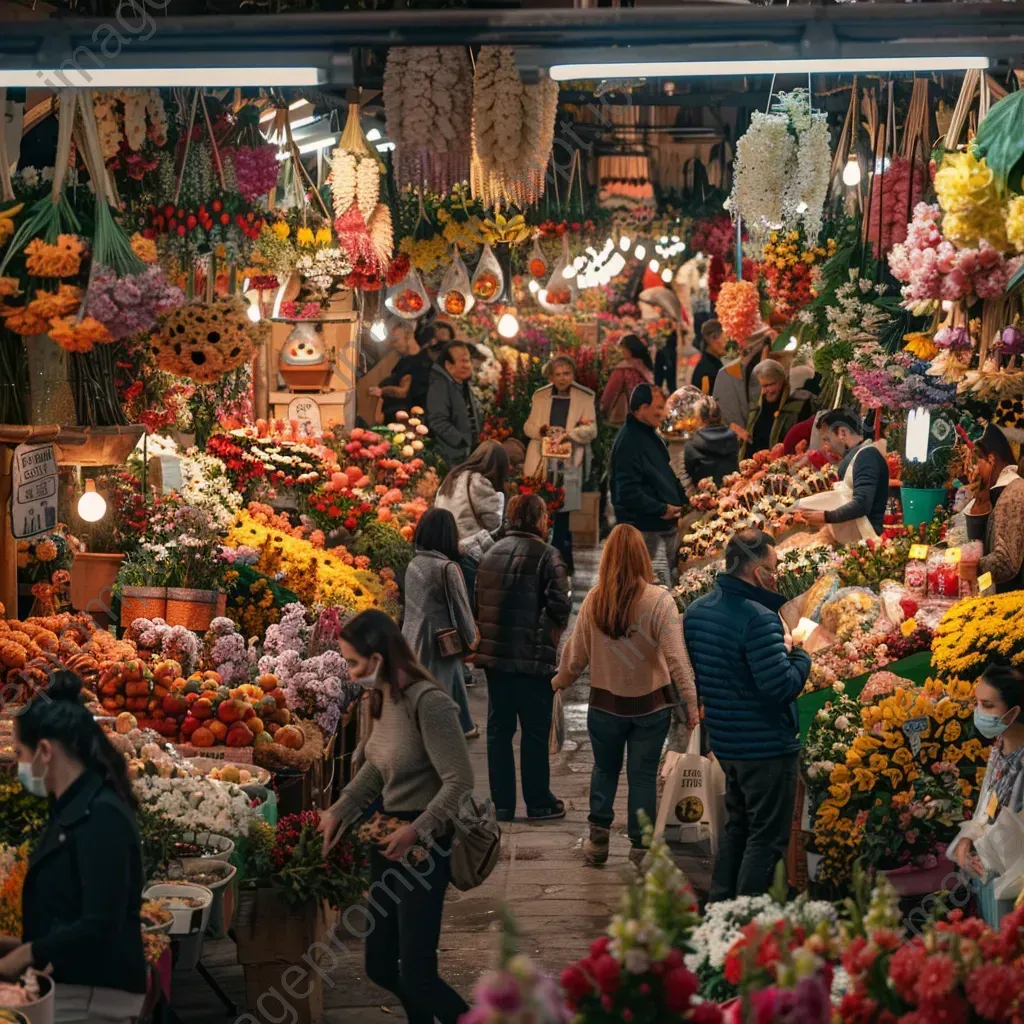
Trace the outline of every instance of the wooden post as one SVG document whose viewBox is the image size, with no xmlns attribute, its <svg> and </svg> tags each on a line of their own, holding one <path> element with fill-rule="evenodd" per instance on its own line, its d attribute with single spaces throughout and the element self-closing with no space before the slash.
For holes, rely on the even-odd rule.
<svg viewBox="0 0 1024 1024">
<path fill-rule="evenodd" d="M 0 525 L 0 600 L 5 610 L 6 617 L 17 618 L 17 547 L 11 527 L 10 505 L 13 477 L 12 473 L 13 455 L 12 449 L 5 445 L 0 445 L 0 515 L 3 521 Z"/>
</svg>

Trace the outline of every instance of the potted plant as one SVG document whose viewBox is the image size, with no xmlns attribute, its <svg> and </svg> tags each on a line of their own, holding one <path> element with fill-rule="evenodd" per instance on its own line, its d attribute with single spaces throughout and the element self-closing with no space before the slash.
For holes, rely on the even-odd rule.
<svg viewBox="0 0 1024 1024">
<path fill-rule="evenodd" d="M 119 570 L 113 591 L 121 600 L 120 623 L 124 628 L 139 618 L 153 619 L 166 617 L 167 605 L 166 568 L 158 563 L 153 552 L 141 550 L 126 557 Z"/>
<path fill-rule="evenodd" d="M 235 931 L 239 962 L 243 967 L 250 1010 L 255 1011 L 253 1000 L 280 982 L 282 972 L 322 941 L 327 931 L 326 907 L 345 908 L 359 900 L 369 881 L 365 851 L 348 836 L 343 837 L 324 858 L 323 837 L 317 830 L 319 819 L 317 811 L 306 811 L 281 818 L 275 829 L 262 820 L 254 820 L 242 847 L 242 889 Z M 298 1009 L 300 1019 L 315 1020 L 322 1015 L 322 976 L 311 970 L 307 985 L 309 992 Z"/>
<path fill-rule="evenodd" d="M 952 425 L 946 418 L 936 415 L 930 420 L 923 460 L 907 454 L 907 424 L 903 420 L 889 432 L 888 449 L 899 454 L 902 462 L 900 478 L 904 525 L 914 527 L 932 520 L 937 507 L 945 505 L 948 493 L 950 466 L 956 434 Z"/>
</svg>

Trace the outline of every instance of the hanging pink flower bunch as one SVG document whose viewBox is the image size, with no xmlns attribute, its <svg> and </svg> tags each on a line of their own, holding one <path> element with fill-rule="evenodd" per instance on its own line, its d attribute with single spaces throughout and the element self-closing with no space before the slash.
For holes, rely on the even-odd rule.
<svg viewBox="0 0 1024 1024">
<path fill-rule="evenodd" d="M 276 146 L 268 145 L 254 147 L 244 146 L 234 151 L 233 160 L 238 191 L 250 204 L 262 196 L 267 196 L 276 186 L 281 165 L 277 158 Z"/>
<path fill-rule="evenodd" d="M 889 265 L 895 277 L 904 284 L 902 291 L 905 305 L 910 306 L 929 300 L 955 301 L 966 298 L 996 298 L 1002 295 L 1020 260 L 1006 260 L 1002 253 L 983 239 L 977 249 L 967 248 L 960 249 L 943 237 L 940 226 L 941 210 L 937 204 L 918 203 L 909 226 L 905 243 L 896 245 L 889 255 Z"/>
<path fill-rule="evenodd" d="M 879 253 L 879 234 L 881 230 L 881 252 L 887 252 L 894 245 L 906 241 L 908 232 L 907 215 L 917 204 L 924 191 L 925 183 L 925 168 L 921 163 L 916 163 L 912 176 L 910 162 L 895 155 L 884 172 L 873 176 L 870 203 L 870 220 L 867 235 L 877 257 Z"/>
<path fill-rule="evenodd" d="M 367 268 L 379 269 L 379 259 L 363 217 L 355 201 L 346 212 L 335 220 L 334 225 L 339 244 L 348 255 L 353 267 L 357 267 L 360 263 Z"/>
</svg>

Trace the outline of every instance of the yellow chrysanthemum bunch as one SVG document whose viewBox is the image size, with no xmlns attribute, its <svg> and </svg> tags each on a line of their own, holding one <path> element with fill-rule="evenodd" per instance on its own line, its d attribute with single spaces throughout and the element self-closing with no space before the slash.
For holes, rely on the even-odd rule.
<svg viewBox="0 0 1024 1024">
<path fill-rule="evenodd" d="M 971 690 L 968 700 L 973 697 L 973 684 L 992 660 L 1007 660 L 1016 665 L 1024 665 L 1024 592 L 1014 592 L 1001 595 L 987 596 L 963 600 L 953 606 L 940 623 L 934 637 L 932 648 L 933 667 L 947 683 L 954 681 L 970 684 Z"/>
<path fill-rule="evenodd" d="M 330 552 L 313 546 L 309 541 L 293 537 L 256 521 L 248 512 L 242 511 L 227 539 L 228 546 L 250 546 L 261 554 L 255 569 L 269 577 L 279 577 L 283 586 L 293 591 L 308 606 L 319 604 L 342 607 L 354 613 L 377 608 L 392 614 L 396 611 L 397 587 L 371 571 L 352 568 Z"/>
<path fill-rule="evenodd" d="M 994 174 L 984 158 L 979 159 L 969 150 L 961 153 L 947 153 L 935 177 L 934 185 L 939 204 L 944 214 L 943 233 L 947 239 L 962 246 L 975 247 L 982 237 L 997 249 L 1004 250 L 1008 247 L 1004 213 L 997 183 Z"/>
<path fill-rule="evenodd" d="M 903 348 L 920 360 L 929 361 L 939 352 L 932 340 L 932 334 L 925 332 L 915 332 L 904 335 L 903 340 L 905 344 Z"/>
<path fill-rule="evenodd" d="M 443 235 L 437 235 L 429 239 L 423 240 L 416 240 L 410 236 L 403 237 L 398 248 L 408 256 L 412 265 L 421 272 L 430 273 L 446 264 L 448 259 L 448 244 Z"/>
<path fill-rule="evenodd" d="M 1009 243 L 1016 252 L 1024 252 L 1024 196 L 1013 196 L 1007 204 L 1005 226 L 1006 236 Z"/>
</svg>

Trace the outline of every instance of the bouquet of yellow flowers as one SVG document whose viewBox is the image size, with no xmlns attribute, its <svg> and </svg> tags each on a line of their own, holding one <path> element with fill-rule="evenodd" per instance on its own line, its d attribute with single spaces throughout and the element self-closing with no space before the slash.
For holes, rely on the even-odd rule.
<svg viewBox="0 0 1024 1024">
<path fill-rule="evenodd" d="M 965 684 L 959 687 L 965 700 L 973 697 L 973 686 L 989 663 L 995 660 L 1008 661 L 1017 666 L 1024 666 L 1024 592 L 1014 592 L 1001 595 L 979 597 L 960 601 L 948 611 L 937 628 L 933 643 L 933 667 L 946 683 Z"/>
</svg>

